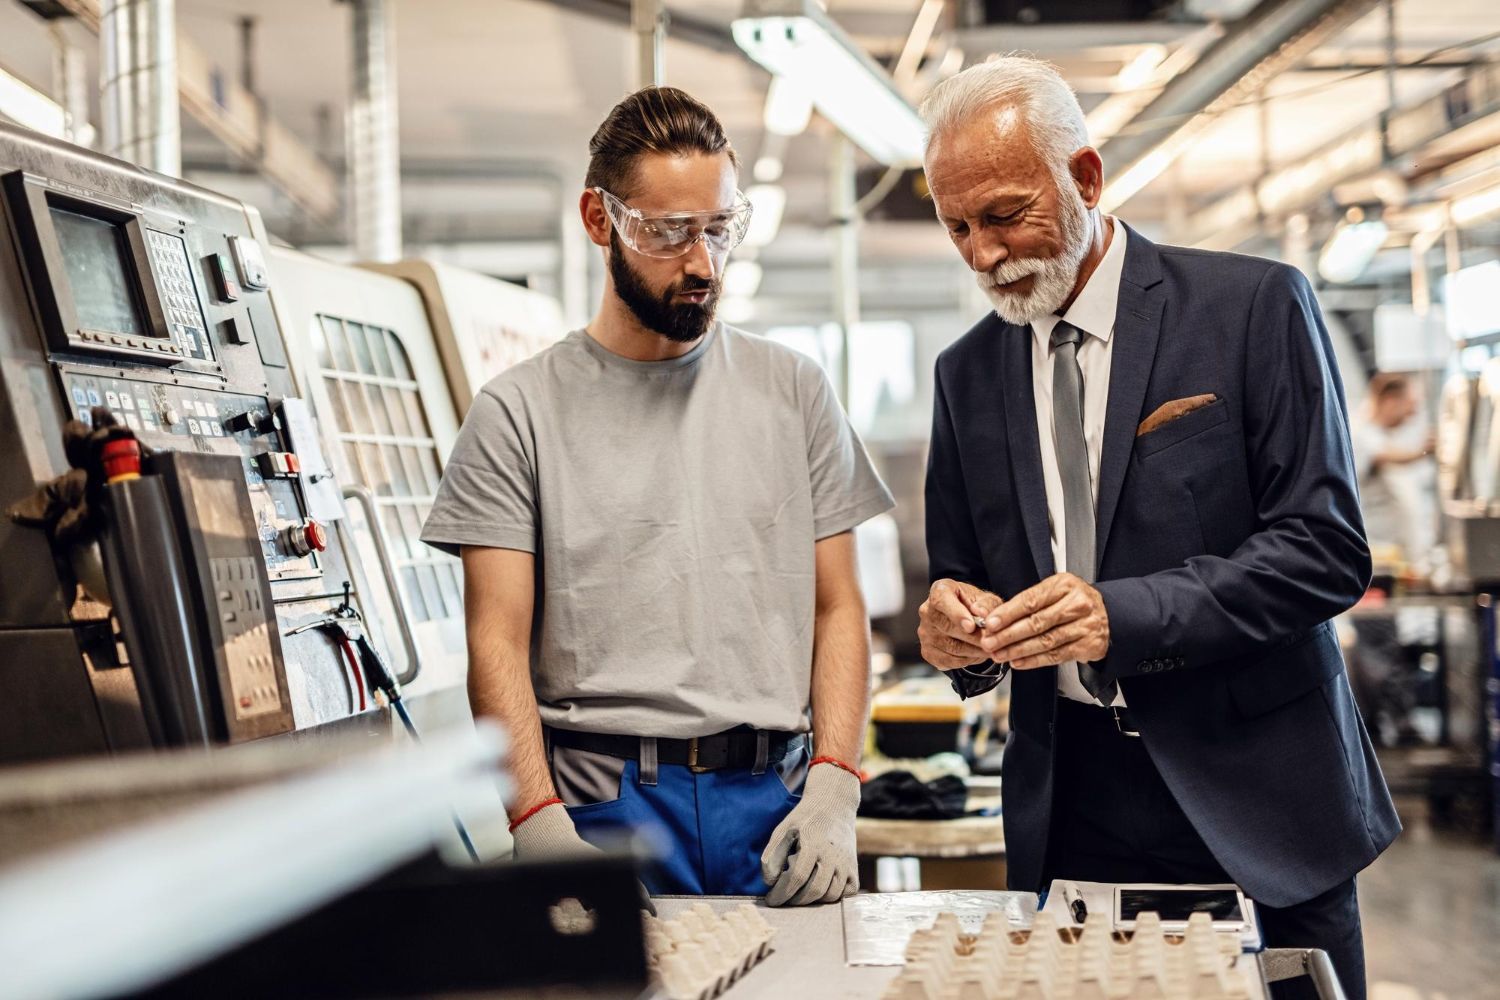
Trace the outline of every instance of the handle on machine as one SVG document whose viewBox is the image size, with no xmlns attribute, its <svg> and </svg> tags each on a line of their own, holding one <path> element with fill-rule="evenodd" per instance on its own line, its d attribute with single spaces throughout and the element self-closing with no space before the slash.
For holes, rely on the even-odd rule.
<svg viewBox="0 0 1500 1000">
<path fill-rule="evenodd" d="M 391 551 L 373 494 L 367 487 L 356 484 L 344 484 L 342 488 L 344 499 L 354 501 L 363 507 L 380 563 L 381 572 L 394 601 L 397 619 L 409 666 L 406 672 L 395 679 L 403 684 L 408 684 L 416 677 L 420 669 L 420 662 L 417 648 L 391 555 Z"/>
</svg>

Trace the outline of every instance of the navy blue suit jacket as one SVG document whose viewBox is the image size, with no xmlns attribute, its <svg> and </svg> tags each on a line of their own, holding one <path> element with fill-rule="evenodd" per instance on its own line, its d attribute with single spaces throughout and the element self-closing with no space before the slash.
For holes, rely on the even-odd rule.
<svg viewBox="0 0 1500 1000">
<path fill-rule="evenodd" d="M 1371 566 L 1359 508 L 1343 393 L 1328 336 L 1307 280 L 1290 266 L 1255 258 L 1154 245 L 1132 230 L 1129 235 L 1116 322 L 1097 504 L 1097 581 L 1110 620 L 1111 644 L 1101 668 L 1118 680 L 1153 762 L 1221 866 L 1253 897 L 1275 908 L 1307 900 L 1364 869 L 1399 832 L 1398 820 L 1348 684 L 1331 617 L 1353 605 L 1367 587 Z M 936 364 L 935 409 L 926 491 L 930 576 L 967 581 L 1008 598 L 1054 573 L 1032 385 L 1030 331 L 989 315 L 941 354 Z M 1011 733 L 1002 765 L 1009 880 L 1017 890 L 1041 888 L 1052 799 L 1056 667 L 1012 674 Z M 1164 403 L 1211 392 L 1218 400 L 1138 437 L 1138 425 Z M 949 677 L 966 697 L 997 683 L 954 671 Z"/>
</svg>

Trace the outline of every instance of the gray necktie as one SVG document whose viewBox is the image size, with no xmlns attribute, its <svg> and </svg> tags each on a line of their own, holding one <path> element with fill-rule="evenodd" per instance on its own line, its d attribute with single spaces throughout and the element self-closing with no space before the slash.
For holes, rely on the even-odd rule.
<svg viewBox="0 0 1500 1000">
<path fill-rule="evenodd" d="M 1082 375 L 1076 358 L 1082 331 L 1067 322 L 1059 322 L 1053 330 L 1050 341 L 1054 358 L 1053 385 L 1053 427 L 1058 466 L 1063 490 L 1066 534 L 1066 570 L 1090 583 L 1094 583 L 1096 531 L 1091 469 L 1084 432 Z M 1093 665 L 1079 662 L 1079 678 L 1085 689 L 1107 707 L 1114 698 L 1118 686 Z"/>
</svg>

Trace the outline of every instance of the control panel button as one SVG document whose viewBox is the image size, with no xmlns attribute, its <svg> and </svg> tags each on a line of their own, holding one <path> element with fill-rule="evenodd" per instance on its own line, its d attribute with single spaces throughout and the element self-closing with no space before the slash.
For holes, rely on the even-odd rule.
<svg viewBox="0 0 1500 1000">
<path fill-rule="evenodd" d="M 216 295 L 221 302 L 230 303 L 237 302 L 242 294 L 234 273 L 232 265 L 227 255 L 216 252 L 208 257 L 209 266 L 214 279 Z"/>
<path fill-rule="evenodd" d="M 315 551 L 321 552 L 326 550 L 327 542 L 326 530 L 317 520 L 309 519 L 301 525 L 285 529 L 282 534 L 286 550 L 297 557 L 304 557 Z"/>
<path fill-rule="evenodd" d="M 294 454 L 285 452 L 267 451 L 256 456 L 257 467 L 264 478 L 288 478 L 296 476 L 300 470 L 300 466 Z"/>
</svg>

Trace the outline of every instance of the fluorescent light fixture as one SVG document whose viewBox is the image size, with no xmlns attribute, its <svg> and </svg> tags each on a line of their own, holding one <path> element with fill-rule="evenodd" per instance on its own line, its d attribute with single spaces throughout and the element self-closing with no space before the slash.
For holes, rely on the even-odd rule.
<svg viewBox="0 0 1500 1000">
<path fill-rule="evenodd" d="M 753 208 L 751 220 L 742 245 L 749 247 L 762 247 L 773 241 L 779 230 L 784 212 L 786 201 L 786 189 L 774 184 L 756 184 L 747 189 L 745 193 Z"/>
<path fill-rule="evenodd" d="M 1116 81 L 1119 88 L 1126 91 L 1137 90 L 1151 82 L 1157 70 L 1165 60 L 1168 54 L 1167 48 L 1159 43 L 1148 46 L 1122 68 L 1117 75 Z"/>
<path fill-rule="evenodd" d="M 763 118 L 764 127 L 771 133 L 784 136 L 794 136 L 803 133 L 810 122 L 813 109 L 812 97 L 807 89 L 786 76 L 773 76 L 766 95 Z"/>
<path fill-rule="evenodd" d="M 66 113 L 61 106 L 20 79 L 0 68 L 0 115 L 26 128 L 55 137 L 62 137 L 66 128 Z"/>
<path fill-rule="evenodd" d="M 747 322 L 753 318 L 755 311 L 754 302 L 749 298 L 726 295 L 721 301 L 717 310 L 717 318 L 729 324 L 739 324 Z"/>
<path fill-rule="evenodd" d="M 1383 220 L 1366 218 L 1358 208 L 1351 210 L 1344 220 L 1340 222 L 1319 256 L 1318 272 L 1327 282 L 1348 283 L 1360 278 L 1387 239 L 1388 227 Z"/>
<path fill-rule="evenodd" d="M 1106 185 L 1100 196 L 1099 208 L 1106 213 L 1114 211 L 1158 177 L 1175 159 L 1181 144 L 1170 140 L 1153 150 L 1120 175 Z"/>
<path fill-rule="evenodd" d="M 755 181 L 763 183 L 774 183 L 780 179 L 784 171 L 784 164 L 781 158 L 772 156 L 762 156 L 756 160 L 753 169 L 753 174 Z"/>
<path fill-rule="evenodd" d="M 808 95 L 816 109 L 865 152 L 882 164 L 912 166 L 922 162 L 925 129 L 915 110 L 895 88 L 889 75 L 846 35 L 812 0 L 748 0 L 743 16 L 732 24 L 735 41 L 754 61 Z"/>
<path fill-rule="evenodd" d="M 725 297 L 749 298 L 755 295 L 763 279 L 763 269 L 761 264 L 754 260 L 739 259 L 729 263 L 723 278 L 723 293 Z"/>
<path fill-rule="evenodd" d="M 1500 183 L 1489 188 L 1455 199 L 1451 204 L 1450 215 L 1456 225 L 1469 225 L 1487 218 L 1500 212 Z"/>
<path fill-rule="evenodd" d="M 1461 269 L 1446 277 L 1444 283 L 1444 312 L 1450 337 L 1459 341 L 1500 330 L 1500 261 L 1489 261 L 1484 263 Z"/>
</svg>

